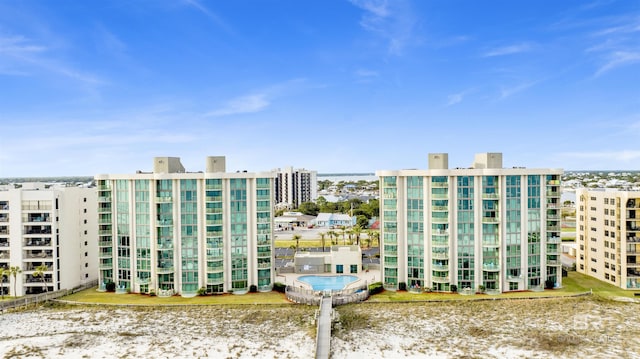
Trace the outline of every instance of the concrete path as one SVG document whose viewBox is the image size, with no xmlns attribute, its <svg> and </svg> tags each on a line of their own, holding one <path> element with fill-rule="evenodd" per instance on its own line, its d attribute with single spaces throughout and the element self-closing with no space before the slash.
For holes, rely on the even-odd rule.
<svg viewBox="0 0 640 359">
<path fill-rule="evenodd" d="M 330 352 L 331 326 L 332 297 L 323 297 L 320 304 L 320 310 L 318 318 L 316 345 L 316 352 L 315 359 L 328 359 Z"/>
</svg>

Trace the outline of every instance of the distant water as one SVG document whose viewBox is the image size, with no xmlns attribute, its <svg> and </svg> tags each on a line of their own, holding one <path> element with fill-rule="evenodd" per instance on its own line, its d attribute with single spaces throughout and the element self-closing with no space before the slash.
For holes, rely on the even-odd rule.
<svg viewBox="0 0 640 359">
<path fill-rule="evenodd" d="M 379 178 L 373 173 L 337 173 L 323 174 L 319 173 L 317 176 L 317 181 L 328 180 L 337 183 L 341 181 L 348 182 L 356 182 L 361 180 L 368 181 L 378 181 Z"/>
</svg>

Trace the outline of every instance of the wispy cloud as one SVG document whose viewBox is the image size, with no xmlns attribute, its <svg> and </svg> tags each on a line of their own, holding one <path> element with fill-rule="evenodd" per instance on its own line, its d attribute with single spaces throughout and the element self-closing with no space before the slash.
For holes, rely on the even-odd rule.
<svg viewBox="0 0 640 359">
<path fill-rule="evenodd" d="M 608 55 L 608 61 L 598 69 L 594 75 L 594 77 L 598 77 L 605 73 L 622 66 L 629 65 L 640 62 L 640 52 L 631 52 L 617 51 Z"/>
<path fill-rule="evenodd" d="M 615 18 L 609 19 L 604 23 L 604 27 L 599 30 L 592 33 L 592 38 L 600 42 L 587 48 L 585 52 L 594 54 L 600 64 L 592 77 L 596 78 L 615 69 L 625 66 L 635 64 L 640 62 L 640 44 L 637 39 L 640 35 L 640 17 L 635 16 L 631 17 L 624 16 Z"/>
<path fill-rule="evenodd" d="M 405 47 L 412 41 L 414 34 L 414 27 L 417 22 L 408 2 L 404 1 L 396 1 L 390 2 L 386 0 L 351 0 L 351 3 L 365 11 L 360 21 L 360 25 L 365 29 L 380 36 L 388 42 L 387 48 L 389 53 L 395 55 L 401 55 Z"/>
<path fill-rule="evenodd" d="M 268 87 L 262 90 L 255 91 L 247 95 L 240 96 L 233 98 L 220 107 L 204 114 L 205 117 L 216 117 L 233 115 L 238 114 L 254 113 L 262 111 L 269 107 L 274 99 L 291 94 L 293 92 L 297 91 L 306 80 L 302 78 L 279 83 Z"/>
<path fill-rule="evenodd" d="M 481 56 L 485 57 L 489 57 L 502 56 L 528 52 L 532 50 L 532 45 L 529 43 L 522 43 L 520 44 L 516 44 L 507 46 L 499 47 L 487 51 Z"/>
<path fill-rule="evenodd" d="M 521 92 L 524 91 L 540 82 L 538 81 L 533 81 L 531 82 L 527 82 L 519 84 L 515 86 L 509 87 L 504 87 L 500 89 L 500 100 L 502 100 Z"/>
<path fill-rule="evenodd" d="M 261 94 L 253 94 L 232 99 L 227 104 L 220 108 L 209 112 L 204 115 L 207 117 L 217 117 L 237 114 L 252 113 L 258 112 L 263 110 L 269 106 L 270 102 L 267 98 L 267 94 L 263 93 Z"/>
<path fill-rule="evenodd" d="M 359 83 L 369 83 L 371 82 L 378 77 L 379 77 L 379 73 L 376 71 L 361 68 L 355 71 L 354 74 L 356 78 Z"/>
<path fill-rule="evenodd" d="M 230 26 L 219 16 L 214 12 L 209 9 L 197 0 L 183 0 L 185 4 L 192 7 L 196 9 L 213 21 L 213 22 L 227 33 L 232 34 L 233 32 Z"/>
<path fill-rule="evenodd" d="M 465 96 L 469 94 L 473 90 L 466 90 L 458 93 L 452 94 L 448 96 L 446 105 L 447 107 L 455 105 L 463 101 Z"/>
<path fill-rule="evenodd" d="M 31 73 L 34 68 L 47 71 L 59 75 L 90 84 L 103 84 L 102 80 L 91 74 L 77 70 L 70 66 L 45 56 L 49 53 L 49 48 L 23 36 L 8 36 L 0 37 L 0 59 L 5 58 L 10 60 L 6 68 L 2 69 L 2 73 L 6 75 L 16 75 L 23 76 Z"/>
</svg>

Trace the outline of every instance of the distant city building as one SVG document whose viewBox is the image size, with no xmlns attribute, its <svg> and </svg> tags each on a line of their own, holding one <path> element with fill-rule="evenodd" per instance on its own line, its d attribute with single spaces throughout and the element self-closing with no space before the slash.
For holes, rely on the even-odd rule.
<svg viewBox="0 0 640 359">
<path fill-rule="evenodd" d="M 20 296 L 73 288 L 97 280 L 97 233 L 96 192 L 95 188 L 67 187 L 63 185 L 49 185 L 41 183 L 26 183 L 0 187 L 0 268 L 18 267 L 21 271 L 15 278 L 10 274 L 0 286 L 0 290 L 6 295 L 10 293 Z M 34 276 L 40 266 L 44 270 L 44 284 L 41 276 Z M 14 294 L 14 283 L 16 290 Z"/>
<path fill-rule="evenodd" d="M 606 190 L 592 190 L 584 189 L 576 189 L 576 241 L 577 247 L 576 270 L 624 289 L 640 289 L 640 192 L 636 191 Z"/>
<path fill-rule="evenodd" d="M 254 284 L 259 291 L 270 291 L 274 282 L 273 261 L 273 173 L 225 173 L 225 157 L 207 157 L 206 172 L 186 172 L 178 157 L 159 157 L 154 159 L 154 171 L 125 175 L 99 175 L 95 177 L 98 186 L 100 285 L 103 290 L 108 282 L 115 282 L 118 291 L 147 293 L 151 291 L 164 295 L 179 293 L 184 296 L 194 296 L 201 287 L 209 293 L 246 293 Z"/>
<path fill-rule="evenodd" d="M 275 202 L 277 206 L 285 208 L 298 208 L 301 203 L 314 201 L 317 197 L 317 172 L 304 169 L 293 169 L 293 167 L 287 167 L 283 169 L 278 168 L 273 170 L 275 174 Z"/>
<path fill-rule="evenodd" d="M 423 170 L 376 171 L 380 181 L 381 264 L 384 287 L 397 290 L 405 284 L 407 289 L 419 291 L 426 287 L 438 291 L 449 291 L 454 284 L 458 290 L 474 292 L 481 288 L 491 292 L 542 289 L 547 282 L 557 286 L 561 284 L 560 240 L 560 183 L 562 169 L 546 169 L 502 168 L 502 153 L 486 153 L 476 155 L 474 163 L 468 168 L 448 169 L 448 153 L 429 154 L 429 169 Z"/>
</svg>

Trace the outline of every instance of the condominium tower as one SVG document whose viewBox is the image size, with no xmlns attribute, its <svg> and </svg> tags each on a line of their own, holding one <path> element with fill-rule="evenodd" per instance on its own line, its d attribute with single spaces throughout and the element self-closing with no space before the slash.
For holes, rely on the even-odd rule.
<svg viewBox="0 0 640 359">
<path fill-rule="evenodd" d="M 174 157 L 156 157 L 154 161 L 154 172 L 141 172 L 131 175 L 96 175 L 98 190 L 99 259 L 99 278 L 102 287 L 113 281 L 118 291 L 169 293 L 178 293 L 184 296 L 194 296 L 201 287 L 209 293 L 221 293 L 225 292 L 244 293 L 254 288 L 260 291 L 270 291 L 274 282 L 272 233 L 273 173 L 249 173 L 245 172 L 225 173 L 225 157 L 207 157 L 205 172 L 186 172 L 179 159 Z"/>
<path fill-rule="evenodd" d="M 0 282 L 0 291 L 6 295 L 10 293 L 20 296 L 73 288 L 97 280 L 97 245 L 95 241 L 97 235 L 96 192 L 94 188 L 38 183 L 24 183 L 0 187 L 0 267 L 5 268 L 17 267 L 20 271 Z"/>
<path fill-rule="evenodd" d="M 301 203 L 314 201 L 317 197 L 317 172 L 303 169 L 294 169 L 290 166 L 283 169 L 278 168 L 272 171 L 276 173 L 275 178 L 275 202 L 277 205 L 289 208 L 298 208 Z"/>
<path fill-rule="evenodd" d="M 640 289 L 640 191 L 625 191 L 609 189 L 583 189 L 576 189 L 576 238 L 578 250 L 576 260 L 576 270 L 624 289 Z"/>
<path fill-rule="evenodd" d="M 448 153 L 429 154 L 429 169 L 423 170 L 376 171 L 380 179 L 381 244 L 381 264 L 384 287 L 391 289 L 422 290 L 426 288 L 438 291 L 449 291 L 454 284 L 460 290 L 470 291 L 483 290 L 494 292 L 542 289 L 546 284 L 557 286 L 561 284 L 560 241 L 560 183 L 562 169 L 546 169 L 502 168 L 502 153 L 477 154 L 472 167 L 448 169 Z"/>
</svg>

